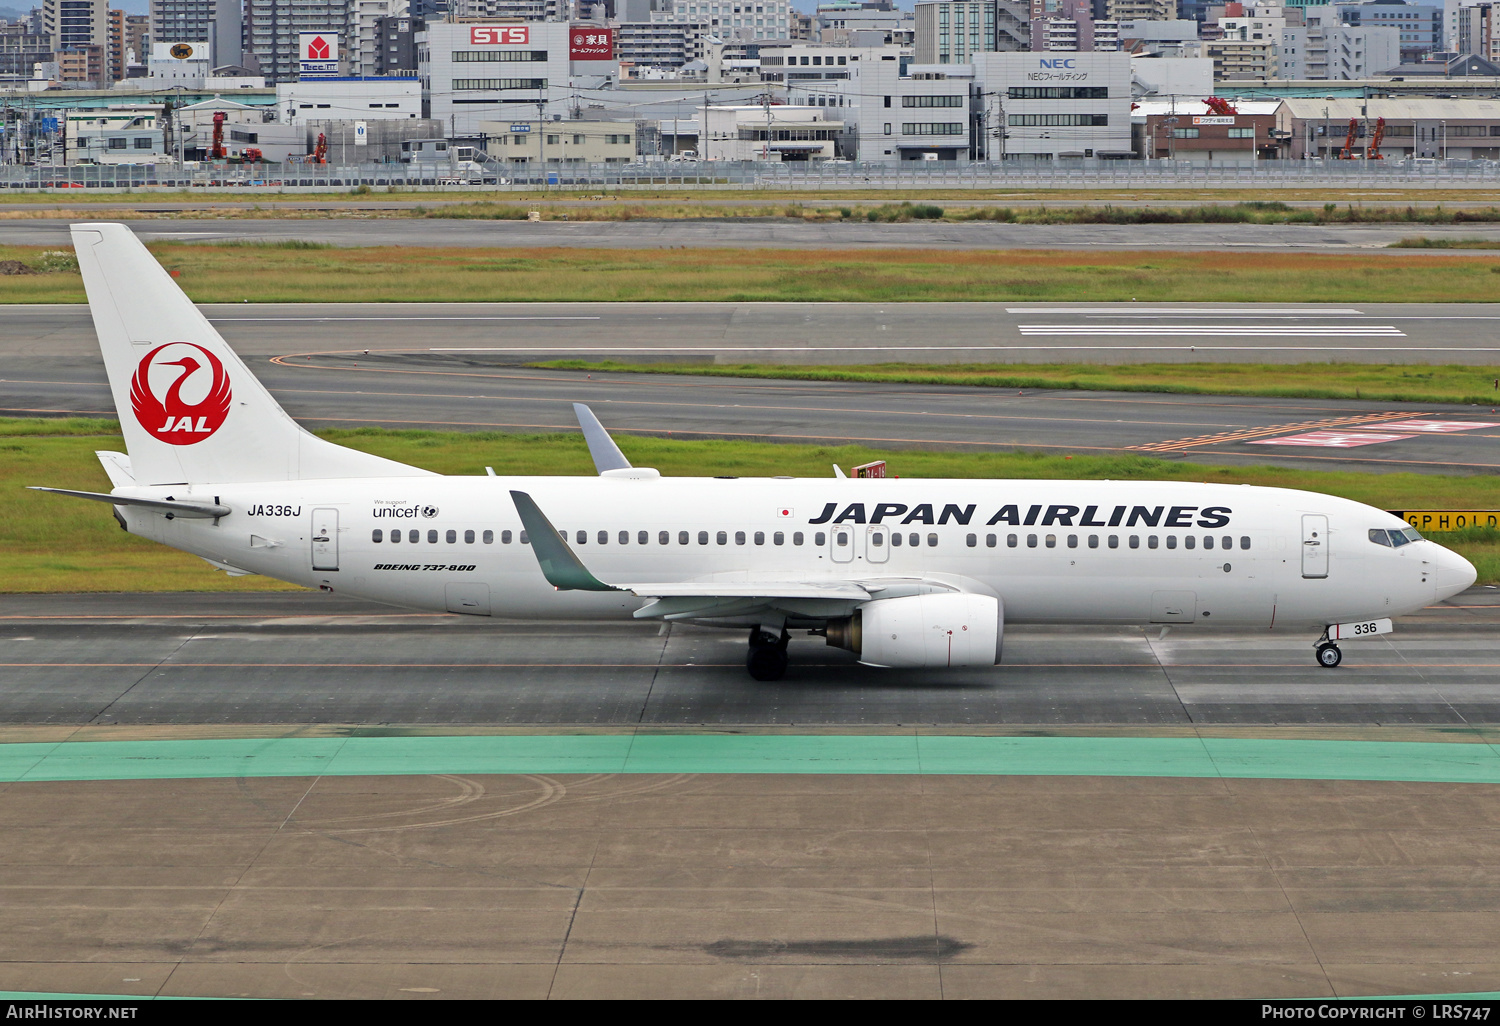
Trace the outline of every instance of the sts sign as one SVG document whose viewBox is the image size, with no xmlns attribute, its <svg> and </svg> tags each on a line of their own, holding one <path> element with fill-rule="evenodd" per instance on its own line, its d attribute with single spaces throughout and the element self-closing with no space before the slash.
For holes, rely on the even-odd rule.
<svg viewBox="0 0 1500 1026">
<path fill-rule="evenodd" d="M 529 41 L 529 25 L 476 25 L 470 28 L 471 45 L 527 45 Z"/>
<path fill-rule="evenodd" d="M 612 29 L 596 26 L 572 26 L 570 30 L 570 60 L 577 61 L 612 60 L 614 55 Z"/>
</svg>

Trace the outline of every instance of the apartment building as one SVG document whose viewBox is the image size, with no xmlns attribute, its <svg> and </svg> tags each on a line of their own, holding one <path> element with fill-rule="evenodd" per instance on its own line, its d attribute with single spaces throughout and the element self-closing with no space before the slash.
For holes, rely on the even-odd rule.
<svg viewBox="0 0 1500 1026">
<path fill-rule="evenodd" d="M 171 43 L 208 41 L 210 52 L 209 59 L 211 66 L 218 67 L 242 64 L 241 36 L 243 11 L 240 0 L 151 0 L 150 11 L 151 36 L 154 41 Z M 137 57 L 144 62 L 146 56 L 142 51 Z"/>
</svg>

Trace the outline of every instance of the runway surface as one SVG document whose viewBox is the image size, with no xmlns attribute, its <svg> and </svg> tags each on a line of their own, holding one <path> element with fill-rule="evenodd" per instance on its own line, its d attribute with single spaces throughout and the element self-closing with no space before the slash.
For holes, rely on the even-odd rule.
<svg viewBox="0 0 1500 1026">
<path fill-rule="evenodd" d="M 883 224 L 864 222 L 806 222 L 782 218 L 722 220 L 543 221 L 344 219 L 172 219 L 124 220 L 145 241 L 197 242 L 306 240 L 342 246 L 399 246 L 637 248 L 736 247 L 858 249 L 885 248 L 1143 250 L 1230 250 L 1426 254 L 1455 251 L 1386 250 L 1390 244 L 1412 236 L 1500 240 L 1500 225 L 1484 223 L 1449 225 L 1397 224 L 1311 225 L 1186 224 L 1182 225 L 1033 225 L 979 222 Z M 69 247 L 68 219 L 0 220 L 0 244 Z"/>
<path fill-rule="evenodd" d="M 724 437 L 821 444 L 861 442 L 885 448 L 955 448 L 971 451 L 1137 452 L 1196 461 L 1440 472 L 1488 472 L 1500 465 L 1500 408 L 1429 404 L 711 378 L 527 370 L 518 363 L 576 356 L 630 360 L 816 362 L 1063 360 L 1419 360 L 1500 364 L 1500 305 L 1355 308 L 999 307 L 990 305 L 740 304 L 416 304 L 387 307 L 354 304 L 337 307 L 217 305 L 204 311 L 293 417 L 312 428 L 365 425 L 456 430 L 575 431 L 571 402 L 589 402 L 613 431 L 691 438 Z M 0 307 L 0 415 L 115 415 L 86 309 L 80 306 Z"/>
<path fill-rule="evenodd" d="M 1500 990 L 1499 784 L 1432 781 L 1014 774 L 804 773 L 404 772 L 399 763 L 378 774 L 0 783 L 0 986 L 24 992 L 281 997 L 1307 997 Z M 1500 723 L 1500 591 L 1480 588 L 1398 621 L 1396 633 L 1346 645 L 1339 670 L 1314 666 L 1310 632 L 1009 628 L 1002 666 L 937 674 L 867 670 L 815 638 L 796 637 L 788 677 L 770 685 L 749 680 L 739 633 L 639 624 L 514 623 L 401 611 L 314 593 L 0 596 L 0 761 L 27 746 L 114 741 L 176 746 L 217 738 L 655 736 L 899 735 L 1385 741 L 1494 757 L 1494 724 Z M 1181 360 L 1222 344 L 1214 358 L 1265 359 L 1252 346 L 1326 346 L 1370 358 L 1492 363 L 1500 307 L 1215 308 L 1212 322 L 1191 309 L 665 305 L 621 307 L 218 307 L 205 310 L 294 416 L 306 424 L 573 430 L 569 400 L 589 400 L 611 428 L 657 434 L 863 441 L 894 447 L 1128 449 L 1176 458 L 1493 473 L 1500 420 L 1488 408 L 780 382 L 524 371 L 516 362 L 601 348 L 629 357 L 747 361 L 757 350 L 834 363 L 889 359 L 1003 359 L 1008 347 L 1038 342 Z M 0 413 L 113 412 L 85 311 L 80 307 L 0 308 Z M 986 339 L 986 355 L 931 356 L 934 312 L 944 338 Z M 1227 334 L 1160 337 L 1188 319 Z M 1362 336 L 1287 337 L 1271 329 L 1310 327 Z"/>
<path fill-rule="evenodd" d="M 1078 724 L 1467 724 L 1500 722 L 1500 655 L 1495 646 L 1500 590 L 1478 589 L 1398 622 L 1395 634 L 1345 645 L 1344 666 L 1333 672 L 1315 666 L 1309 632 L 1009 627 L 1001 667 L 947 672 L 870 671 L 816 638 L 794 638 L 788 678 L 772 684 L 751 681 L 744 669 L 744 638 L 737 632 L 651 624 L 503 623 L 487 619 L 414 614 L 318 594 L 0 596 L 0 724 L 199 724 L 290 723 L 667 725 Z"/>
</svg>

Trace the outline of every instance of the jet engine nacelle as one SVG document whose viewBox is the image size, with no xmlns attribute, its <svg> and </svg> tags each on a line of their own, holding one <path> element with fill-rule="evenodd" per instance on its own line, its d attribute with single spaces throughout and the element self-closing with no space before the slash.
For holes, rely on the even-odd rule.
<svg viewBox="0 0 1500 1026">
<path fill-rule="evenodd" d="M 906 668 L 995 665 L 999 662 L 1003 633 L 1003 609 L 997 597 L 967 593 L 945 593 L 876 600 L 862 605 L 850 619 L 828 624 L 827 633 L 828 644 L 854 651 L 865 665 Z"/>
</svg>

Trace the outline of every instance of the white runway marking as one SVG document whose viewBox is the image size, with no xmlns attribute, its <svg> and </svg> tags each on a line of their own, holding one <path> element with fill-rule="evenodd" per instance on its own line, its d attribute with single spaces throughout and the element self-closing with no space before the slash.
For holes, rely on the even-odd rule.
<svg viewBox="0 0 1500 1026">
<path fill-rule="evenodd" d="M 1251 309 L 1169 308 L 1122 306 L 1116 307 L 1090 308 L 1056 308 L 1006 307 L 1006 313 L 1038 315 L 1107 316 L 1121 317 L 1152 316 L 1258 317 L 1270 317 L 1275 316 L 1294 317 L 1363 316 L 1361 311 L 1351 308 L 1324 308 L 1302 309 L 1279 308 Z"/>
<path fill-rule="evenodd" d="M 1393 325 L 1122 325 L 1080 325 L 1076 324 L 1034 325 L 1023 324 L 1017 327 L 1023 336 L 1054 336 L 1077 335 L 1106 336 L 1167 336 L 1250 337 L 1405 337 L 1405 333 Z"/>
</svg>

